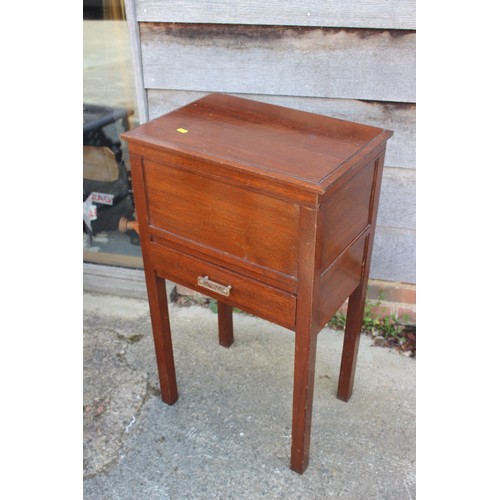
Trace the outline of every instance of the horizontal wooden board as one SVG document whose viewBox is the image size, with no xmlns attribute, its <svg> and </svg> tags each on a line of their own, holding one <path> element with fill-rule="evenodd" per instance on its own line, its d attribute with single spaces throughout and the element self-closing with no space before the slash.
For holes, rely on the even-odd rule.
<svg viewBox="0 0 500 500">
<path fill-rule="evenodd" d="M 377 226 L 375 234 L 374 246 L 370 274 L 370 278 L 391 281 L 396 281 L 416 284 L 416 230 L 394 228 L 382 226 Z"/>
<path fill-rule="evenodd" d="M 208 92 L 237 92 L 241 93 L 322 97 L 415 103 L 415 31 L 368 30 L 325 28 L 296 28 L 277 26 L 260 26 L 197 24 L 141 23 L 140 30 L 144 87 L 150 89 L 193 90 Z"/>
<path fill-rule="evenodd" d="M 415 152 L 416 142 L 416 108 L 415 104 L 375 102 L 341 99 L 323 99 L 304 97 L 246 94 L 248 95 L 239 94 L 243 97 L 273 104 L 280 105 L 333 117 L 361 123 L 394 131 L 394 135 L 388 142 L 385 162 L 386 166 L 395 166 L 413 169 L 416 164 Z M 207 94 L 203 92 L 162 90 L 149 90 L 147 94 L 148 98 L 149 118 L 152 119 L 185 105 Z"/>
<path fill-rule="evenodd" d="M 383 226 L 388 226 L 396 228 L 416 229 L 416 170 L 384 167 L 378 214 L 377 223 Z"/>
<path fill-rule="evenodd" d="M 84 263 L 83 268 L 83 291 L 113 294 L 143 299 L 147 299 L 147 291 L 145 282 L 144 271 L 136 269 L 126 269 L 119 267 L 114 267 L 103 265 Z"/>
<path fill-rule="evenodd" d="M 189 23 L 253 24 L 258 25 L 277 25 L 372 28 L 403 29 L 416 29 L 416 0 L 335 0 L 291 0 L 285 1 L 244 0 L 240 1 L 228 0 L 198 0 L 194 2 L 186 0 L 136 0 L 136 17 L 140 21 Z"/>
<path fill-rule="evenodd" d="M 113 265 L 120 266 L 120 268 L 141 269 L 143 268 L 143 261 L 141 256 L 126 255 L 124 254 L 101 251 L 92 251 L 83 249 L 83 262 L 101 265 Z"/>
</svg>

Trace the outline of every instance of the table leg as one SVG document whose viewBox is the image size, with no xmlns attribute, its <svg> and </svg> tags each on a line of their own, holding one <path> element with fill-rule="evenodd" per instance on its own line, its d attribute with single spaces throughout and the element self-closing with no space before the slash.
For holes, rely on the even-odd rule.
<svg viewBox="0 0 500 500">
<path fill-rule="evenodd" d="M 311 428 L 313 395 L 314 387 L 317 334 L 309 329 L 306 331 L 297 330 L 295 341 L 294 381 L 293 396 L 292 435 L 291 442 L 291 469 L 300 474 L 304 472 L 308 466 Z"/>
<path fill-rule="evenodd" d="M 362 282 L 349 298 L 345 332 L 337 395 L 338 398 L 346 402 L 351 398 L 354 380 L 359 344 L 364 313 L 364 308 L 366 296 L 366 283 Z"/>
<path fill-rule="evenodd" d="M 169 320 L 167 295 L 166 291 L 165 280 L 159 277 L 152 271 L 145 271 L 148 293 L 150 311 L 156 356 L 162 400 L 168 404 L 174 404 L 178 398 L 178 396 L 171 333 Z"/>
<path fill-rule="evenodd" d="M 230 306 L 222 302 L 218 301 L 217 305 L 218 315 L 218 321 L 219 341 L 220 345 L 226 347 L 230 347 L 232 344 L 234 339 L 233 334 L 233 315 L 232 317 L 233 310 L 232 306 Z"/>
<path fill-rule="evenodd" d="M 369 220 L 372 228 L 365 241 L 365 245 L 363 261 L 363 268 L 360 283 L 350 296 L 349 298 L 343 349 L 338 388 L 337 397 L 346 402 L 351 398 L 355 374 L 359 343 L 363 321 L 370 266 L 374 240 L 374 230 L 380 193 L 385 152 L 382 152 L 379 157 L 375 162 L 375 172 L 373 182 L 373 186 L 370 203 L 371 203 Z"/>
</svg>

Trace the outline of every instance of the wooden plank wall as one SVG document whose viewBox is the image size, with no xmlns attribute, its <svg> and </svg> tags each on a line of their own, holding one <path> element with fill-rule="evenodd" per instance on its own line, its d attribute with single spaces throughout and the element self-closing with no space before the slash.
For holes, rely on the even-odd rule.
<svg viewBox="0 0 500 500">
<path fill-rule="evenodd" d="M 141 123 L 188 103 L 210 92 L 223 92 L 394 130 L 395 134 L 388 145 L 371 273 L 370 278 L 415 284 L 416 208 L 415 136 L 416 106 L 415 69 L 416 41 L 415 0 L 299 0 L 277 1 L 249 0 L 238 1 L 126 0 L 127 16 L 131 36 Z"/>
</svg>

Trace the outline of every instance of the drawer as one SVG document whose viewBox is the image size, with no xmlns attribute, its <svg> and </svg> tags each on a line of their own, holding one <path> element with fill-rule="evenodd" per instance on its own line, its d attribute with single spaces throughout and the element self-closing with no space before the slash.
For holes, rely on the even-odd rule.
<svg viewBox="0 0 500 500">
<path fill-rule="evenodd" d="M 256 280 L 228 270 L 203 260 L 167 247 L 151 242 L 145 250 L 150 263 L 160 277 L 188 287 L 208 296 L 219 300 L 262 318 L 293 330 L 295 326 L 296 296 Z"/>
<path fill-rule="evenodd" d="M 254 269 L 255 274 L 267 269 L 293 278 L 297 276 L 299 221 L 299 205 L 281 200 L 213 176 L 203 175 L 178 166 L 145 159 L 143 163 L 148 222 L 152 230 L 159 230 L 174 238 L 180 238 L 187 245 L 202 248 L 205 253 L 222 256 L 229 260 L 233 258 Z"/>
</svg>

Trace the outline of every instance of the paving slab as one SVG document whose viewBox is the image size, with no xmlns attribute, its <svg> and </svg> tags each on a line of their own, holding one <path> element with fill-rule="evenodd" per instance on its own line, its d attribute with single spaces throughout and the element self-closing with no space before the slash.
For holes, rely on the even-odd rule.
<svg viewBox="0 0 500 500">
<path fill-rule="evenodd" d="M 343 334 L 327 328 L 318 337 L 310 462 L 305 474 L 299 475 L 289 469 L 294 340 L 294 333 L 250 315 L 234 314 L 235 343 L 228 349 L 218 346 L 217 316 L 206 307 L 169 305 L 180 399 L 172 407 L 161 402 L 147 300 L 84 292 L 84 394 L 83 398 L 84 444 L 83 486 L 85 500 L 124 499 L 312 499 L 338 498 L 351 499 L 414 499 L 416 494 L 415 461 L 416 438 L 415 433 L 416 361 L 393 350 L 375 346 L 369 337 L 362 335 L 354 391 L 349 403 L 338 400 L 336 394 Z"/>
</svg>

